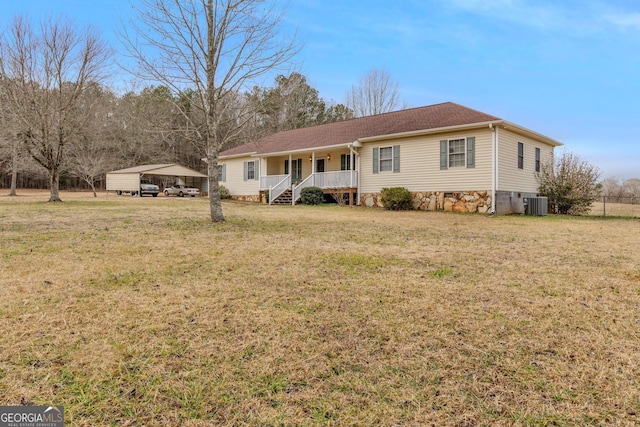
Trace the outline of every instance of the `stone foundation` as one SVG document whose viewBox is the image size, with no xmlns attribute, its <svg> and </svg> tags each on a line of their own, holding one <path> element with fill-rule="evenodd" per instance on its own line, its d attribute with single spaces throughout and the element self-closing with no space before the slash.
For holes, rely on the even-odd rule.
<svg viewBox="0 0 640 427">
<path fill-rule="evenodd" d="M 458 212 L 469 212 L 486 213 L 490 211 L 492 202 L 490 192 L 486 191 L 467 191 L 463 192 L 412 192 L 413 202 L 413 206 L 415 210 L 435 211 L 440 210 Z M 380 193 L 365 193 L 360 195 L 360 202 L 362 206 L 373 207 L 383 207 Z"/>
</svg>

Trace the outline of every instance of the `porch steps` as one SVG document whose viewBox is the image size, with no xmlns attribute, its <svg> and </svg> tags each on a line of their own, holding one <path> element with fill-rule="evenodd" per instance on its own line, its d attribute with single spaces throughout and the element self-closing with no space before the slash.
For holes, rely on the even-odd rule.
<svg viewBox="0 0 640 427">
<path fill-rule="evenodd" d="M 290 189 L 288 189 L 283 192 L 280 196 L 271 202 L 271 204 L 276 205 L 291 205 L 292 203 L 292 193 Z"/>
</svg>

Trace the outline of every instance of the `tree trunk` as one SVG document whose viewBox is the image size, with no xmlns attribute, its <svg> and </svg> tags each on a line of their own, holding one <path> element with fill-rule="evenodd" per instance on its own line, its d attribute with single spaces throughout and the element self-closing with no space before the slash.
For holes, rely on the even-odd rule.
<svg viewBox="0 0 640 427">
<path fill-rule="evenodd" d="M 59 172 L 57 168 L 56 168 L 49 171 L 50 175 L 50 197 L 49 202 L 60 202 L 62 201 L 59 196 Z"/>
<path fill-rule="evenodd" d="M 17 184 L 17 175 L 18 165 L 17 167 L 18 159 L 17 146 L 14 142 L 13 147 L 11 162 L 11 179 L 10 196 L 17 196 L 17 190 L 16 192 Z"/>
<path fill-rule="evenodd" d="M 217 223 L 226 221 L 225 220 L 222 209 L 218 178 L 217 150 L 215 155 L 210 147 L 207 154 L 208 166 L 208 194 L 210 206 L 211 222 Z"/>
<path fill-rule="evenodd" d="M 17 186 L 17 168 L 14 161 L 14 165 L 12 166 L 11 179 L 11 184 L 9 196 L 17 196 L 17 190 L 16 192 Z"/>
</svg>

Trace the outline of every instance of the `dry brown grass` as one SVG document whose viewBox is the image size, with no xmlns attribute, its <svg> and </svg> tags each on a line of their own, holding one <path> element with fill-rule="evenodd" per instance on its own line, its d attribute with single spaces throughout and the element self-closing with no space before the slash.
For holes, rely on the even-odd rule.
<svg viewBox="0 0 640 427">
<path fill-rule="evenodd" d="M 607 202 L 606 205 L 601 202 L 595 202 L 592 206 L 590 212 L 591 215 L 599 215 L 627 217 L 640 217 L 640 204 L 618 203 L 613 203 Z"/>
<path fill-rule="evenodd" d="M 0 196 L 0 403 L 14 405 L 24 403 L 64 405 L 69 426 L 339 425 L 464 426 L 507 425 L 638 425 L 640 415 L 640 221 L 632 219 L 488 216 L 323 207 L 278 207 L 225 203 L 226 224 L 208 224 L 208 205 L 205 199 L 141 198 L 62 193 L 63 204 L 45 204 L 46 193 L 13 198 Z"/>
</svg>

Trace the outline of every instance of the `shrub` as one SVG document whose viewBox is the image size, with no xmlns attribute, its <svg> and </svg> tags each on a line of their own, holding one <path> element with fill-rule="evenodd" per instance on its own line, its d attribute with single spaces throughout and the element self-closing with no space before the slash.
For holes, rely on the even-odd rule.
<svg viewBox="0 0 640 427">
<path fill-rule="evenodd" d="M 225 186 L 221 185 L 219 186 L 220 198 L 221 199 L 231 199 L 231 196 L 229 191 Z"/>
<path fill-rule="evenodd" d="M 306 187 L 301 190 L 301 203 L 303 204 L 314 205 L 323 203 L 324 199 L 324 195 L 322 189 L 318 187 L 310 186 L 312 187 Z"/>
<path fill-rule="evenodd" d="M 405 187 L 394 187 L 392 188 L 383 188 L 381 192 L 381 200 L 385 209 L 390 210 L 411 210 L 413 207 L 413 201 L 411 193 Z"/>
<path fill-rule="evenodd" d="M 541 172 L 537 174 L 540 195 L 548 196 L 549 208 L 553 213 L 579 215 L 587 213 L 598 196 L 601 186 L 597 183 L 600 173 L 598 168 L 583 160 L 578 156 L 569 152 L 565 152 L 556 159 L 551 159 L 542 165 Z"/>
</svg>

